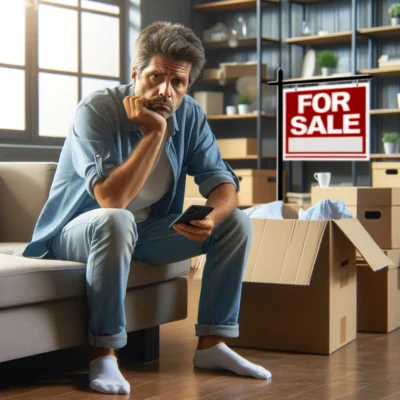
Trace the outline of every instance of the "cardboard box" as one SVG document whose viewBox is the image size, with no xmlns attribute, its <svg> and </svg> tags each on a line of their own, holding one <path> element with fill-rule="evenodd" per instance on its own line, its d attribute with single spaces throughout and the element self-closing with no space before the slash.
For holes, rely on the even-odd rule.
<svg viewBox="0 0 400 400">
<path fill-rule="evenodd" d="M 400 250 L 389 250 L 385 252 L 392 261 L 393 265 L 380 271 L 374 272 L 369 268 L 364 259 L 357 260 L 357 330 L 361 332 L 380 333 L 388 333 L 400 327 Z"/>
<path fill-rule="evenodd" d="M 241 189 L 239 192 L 239 206 L 250 206 L 254 204 L 262 204 L 276 201 L 276 170 L 239 169 L 238 169 L 234 171 L 239 179 Z M 285 174 L 283 174 L 283 188 L 285 188 Z M 285 195 L 285 191 L 284 189 L 283 198 Z"/>
<path fill-rule="evenodd" d="M 241 337 L 227 341 L 231 345 L 242 347 L 321 354 L 329 354 L 356 339 L 356 263 L 355 251 L 357 247 L 374 272 L 392 264 L 391 260 L 382 252 L 357 219 L 346 219 L 334 221 L 285 219 L 281 220 L 267 220 L 253 219 L 254 235 L 249 257 L 244 274 L 242 299 L 239 320 Z M 297 218 L 297 213 L 285 204 L 285 217 Z"/>
<path fill-rule="evenodd" d="M 202 75 L 203 80 L 216 80 L 220 79 L 221 72 L 220 68 L 213 68 L 209 69 L 204 69 Z"/>
<path fill-rule="evenodd" d="M 361 223 L 380 247 L 383 249 L 393 249 L 400 248 L 400 189 L 394 188 L 332 187 L 327 188 L 313 187 L 311 200 L 312 204 L 328 198 L 334 201 L 343 200 L 347 207 Z"/>
<path fill-rule="evenodd" d="M 204 92 L 194 92 L 194 99 L 199 103 L 206 115 L 212 115 L 223 114 L 224 98 L 224 93 L 220 92 L 202 91 Z"/>
<path fill-rule="evenodd" d="M 226 79 L 233 79 L 240 78 L 246 76 L 257 76 L 257 62 L 250 62 L 246 63 L 229 63 L 221 64 L 220 67 L 221 71 L 220 76 Z M 262 77 L 265 78 L 267 77 L 267 64 L 262 63 Z"/>
<path fill-rule="evenodd" d="M 372 162 L 372 187 L 400 187 L 400 162 Z"/>
<path fill-rule="evenodd" d="M 240 186 L 240 190 L 238 196 L 239 206 L 251 206 L 255 204 L 262 204 L 276 201 L 276 170 L 261 170 L 239 169 L 234 171 L 239 180 Z M 199 189 L 192 176 L 187 175 L 186 182 L 185 197 L 201 197 Z M 285 173 L 284 176 L 284 183 L 283 187 L 285 188 Z"/>
<path fill-rule="evenodd" d="M 240 158 L 248 156 L 257 156 L 257 139 L 239 138 L 237 139 L 218 139 L 217 143 L 221 153 L 222 158 Z"/>
</svg>

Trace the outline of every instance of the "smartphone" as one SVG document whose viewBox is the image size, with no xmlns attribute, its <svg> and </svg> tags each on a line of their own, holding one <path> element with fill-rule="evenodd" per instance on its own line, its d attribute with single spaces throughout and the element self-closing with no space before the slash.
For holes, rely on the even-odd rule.
<svg viewBox="0 0 400 400">
<path fill-rule="evenodd" d="M 173 221 L 169 227 L 170 229 L 174 224 L 178 224 L 178 223 L 190 225 L 190 221 L 197 220 L 202 220 L 209 214 L 214 210 L 214 208 L 210 206 L 196 205 L 192 205 L 181 214 L 177 219 Z"/>
</svg>

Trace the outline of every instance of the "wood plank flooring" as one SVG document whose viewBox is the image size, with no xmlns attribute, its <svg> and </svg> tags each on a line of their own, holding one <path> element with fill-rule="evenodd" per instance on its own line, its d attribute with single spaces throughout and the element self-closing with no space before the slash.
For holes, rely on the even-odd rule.
<svg viewBox="0 0 400 400">
<path fill-rule="evenodd" d="M 228 373 L 196 370 L 192 366 L 192 358 L 196 343 L 193 326 L 196 320 L 200 283 L 189 274 L 189 318 L 185 320 L 165 325 L 161 329 L 161 358 L 159 362 L 142 365 L 126 360 L 120 360 L 121 369 L 131 385 L 131 395 L 123 396 L 99 394 L 90 390 L 87 383 L 87 347 L 75 348 L 0 364 L 0 400 L 10 399 L 21 400 L 93 400 L 108 399 L 161 400 L 262 400 L 266 399 L 317 400 L 339 399 L 344 400 L 400 400 L 400 329 L 388 335 L 372 334 L 359 334 L 357 340 L 330 356 L 305 355 L 263 351 L 248 349 L 236 349 L 239 353 L 253 362 L 261 364 L 273 373 L 273 380 L 268 382 L 238 377 Z"/>
</svg>

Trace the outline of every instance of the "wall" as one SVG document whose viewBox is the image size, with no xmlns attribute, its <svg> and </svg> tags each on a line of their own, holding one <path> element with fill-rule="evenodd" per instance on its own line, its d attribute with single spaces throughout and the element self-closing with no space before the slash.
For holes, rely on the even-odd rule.
<svg viewBox="0 0 400 400">
<path fill-rule="evenodd" d="M 130 0 L 125 0 L 126 6 L 128 11 L 127 13 L 128 17 L 126 21 L 127 31 L 127 39 L 125 48 L 126 54 L 126 68 L 127 74 L 125 78 L 126 82 L 130 82 L 130 73 L 133 63 L 133 58 L 134 44 L 140 30 L 144 28 L 153 22 L 162 20 L 179 23 L 189 26 L 191 26 L 191 1 L 185 0 Z"/>
</svg>

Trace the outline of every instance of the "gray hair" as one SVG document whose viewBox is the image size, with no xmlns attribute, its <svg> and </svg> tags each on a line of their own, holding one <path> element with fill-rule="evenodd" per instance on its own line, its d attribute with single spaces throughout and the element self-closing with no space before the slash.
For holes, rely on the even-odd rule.
<svg viewBox="0 0 400 400">
<path fill-rule="evenodd" d="M 180 24 L 174 24 L 167 22 L 154 22 L 141 31 L 136 40 L 134 56 L 135 62 L 135 66 L 139 74 L 148 66 L 153 56 L 158 54 L 164 56 L 169 57 L 177 61 L 191 62 L 190 85 L 199 77 L 205 63 L 205 53 L 201 42 L 192 30 Z"/>
</svg>

